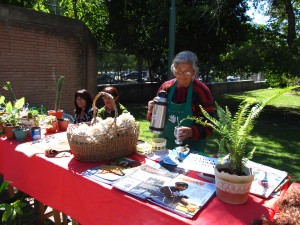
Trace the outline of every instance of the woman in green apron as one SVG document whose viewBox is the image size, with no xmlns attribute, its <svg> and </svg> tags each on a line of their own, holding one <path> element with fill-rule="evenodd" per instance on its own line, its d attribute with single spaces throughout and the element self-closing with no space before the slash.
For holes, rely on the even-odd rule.
<svg viewBox="0 0 300 225">
<path fill-rule="evenodd" d="M 198 60 L 196 55 L 188 50 L 177 54 L 174 59 L 171 68 L 175 78 L 165 82 L 161 85 L 158 91 L 165 90 L 168 94 L 168 104 L 164 130 L 159 136 L 165 138 L 167 141 L 167 148 L 172 149 L 176 148 L 174 130 L 180 121 L 184 121 L 180 125 L 178 139 L 182 141 L 182 145 L 189 145 L 190 149 L 200 152 L 204 152 L 205 146 L 205 138 L 211 134 L 211 129 L 194 123 L 194 121 L 187 119 L 188 120 L 182 120 L 190 116 L 194 116 L 198 117 L 202 115 L 199 105 L 202 105 L 206 111 L 212 114 L 214 110 L 213 103 L 213 99 L 209 88 L 202 82 L 195 78 L 195 75 L 198 71 L 197 62 Z M 153 101 L 150 101 L 148 105 L 148 120 L 151 120 L 151 114 L 153 105 Z"/>
</svg>

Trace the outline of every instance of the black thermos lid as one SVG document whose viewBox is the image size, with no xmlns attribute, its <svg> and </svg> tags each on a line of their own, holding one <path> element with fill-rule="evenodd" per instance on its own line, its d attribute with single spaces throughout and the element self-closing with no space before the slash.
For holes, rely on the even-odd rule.
<svg viewBox="0 0 300 225">
<path fill-rule="evenodd" d="M 158 94 L 159 97 L 162 97 L 167 98 L 167 92 L 165 90 L 161 90 Z"/>
</svg>

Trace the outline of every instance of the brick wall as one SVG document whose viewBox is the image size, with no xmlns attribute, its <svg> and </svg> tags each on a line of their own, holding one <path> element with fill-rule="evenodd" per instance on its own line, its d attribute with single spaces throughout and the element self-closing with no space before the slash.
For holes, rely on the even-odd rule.
<svg viewBox="0 0 300 225">
<path fill-rule="evenodd" d="M 8 92 L 2 89 L 5 82 L 10 81 L 17 98 L 25 97 L 27 102 L 32 106 L 38 106 L 42 105 L 49 109 L 54 109 L 55 104 L 56 86 L 56 81 L 61 74 L 66 77 L 62 88 L 61 107 L 68 113 L 73 113 L 74 105 L 74 94 L 76 90 L 84 88 L 90 91 L 93 96 L 97 93 L 96 78 L 97 73 L 96 56 L 96 41 L 86 26 L 81 22 L 67 18 L 25 9 L 17 7 L 0 4 L 0 94 L 9 99 Z"/>
</svg>

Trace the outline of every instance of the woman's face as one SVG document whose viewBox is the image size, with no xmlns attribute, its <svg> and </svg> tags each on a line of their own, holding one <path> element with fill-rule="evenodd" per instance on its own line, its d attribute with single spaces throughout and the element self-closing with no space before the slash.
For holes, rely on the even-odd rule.
<svg viewBox="0 0 300 225">
<path fill-rule="evenodd" d="M 107 96 L 106 96 L 102 97 L 102 98 L 106 107 L 106 109 L 111 110 L 115 109 L 114 108 L 113 104 L 113 100 L 109 97 Z"/>
<path fill-rule="evenodd" d="M 86 100 L 82 98 L 79 96 L 77 96 L 76 99 L 77 106 L 82 109 L 86 109 Z"/>
<path fill-rule="evenodd" d="M 191 64 L 187 63 L 179 63 L 181 64 L 177 64 L 175 68 L 175 76 L 178 82 L 178 85 L 182 87 L 188 87 L 190 84 L 195 74 L 195 72 Z"/>
</svg>

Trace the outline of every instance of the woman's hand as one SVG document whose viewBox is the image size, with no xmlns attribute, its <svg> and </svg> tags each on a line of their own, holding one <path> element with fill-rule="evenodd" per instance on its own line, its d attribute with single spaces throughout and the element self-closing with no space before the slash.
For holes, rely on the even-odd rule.
<svg viewBox="0 0 300 225">
<path fill-rule="evenodd" d="M 148 102 L 148 105 L 147 118 L 148 121 L 151 121 L 152 117 L 152 111 L 154 103 L 154 101 L 152 100 Z"/>
<path fill-rule="evenodd" d="M 183 141 L 185 139 L 192 137 L 193 133 L 192 128 L 190 127 L 180 126 L 178 129 L 178 135 L 177 139 L 181 141 Z"/>
</svg>

